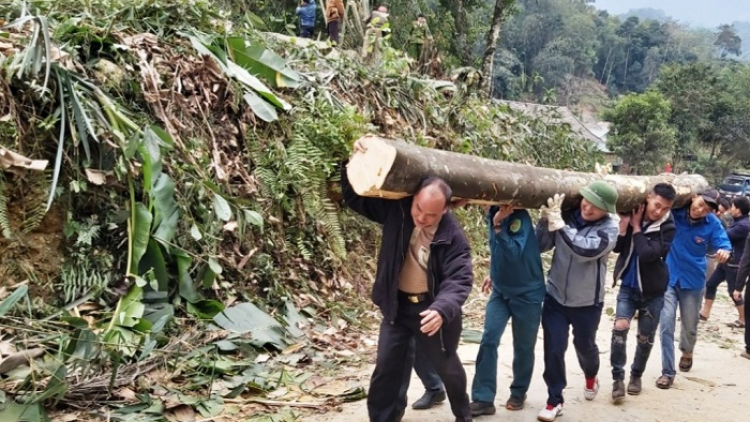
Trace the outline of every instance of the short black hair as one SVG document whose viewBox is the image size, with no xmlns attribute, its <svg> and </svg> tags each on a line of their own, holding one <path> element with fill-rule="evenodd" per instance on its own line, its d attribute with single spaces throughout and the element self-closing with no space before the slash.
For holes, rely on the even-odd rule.
<svg viewBox="0 0 750 422">
<path fill-rule="evenodd" d="M 417 190 L 417 194 L 426 188 L 430 186 L 434 186 L 439 189 L 445 198 L 445 204 L 446 208 L 450 206 L 452 196 L 453 196 L 451 187 L 442 179 L 438 177 L 434 176 L 428 176 L 421 181 Z"/>
<path fill-rule="evenodd" d="M 420 13 L 416 16 L 419 18 L 425 18 L 425 15 L 422 13 Z"/>
<path fill-rule="evenodd" d="M 724 207 L 725 211 L 729 209 L 731 205 L 729 200 L 723 197 L 719 197 L 717 200 L 718 205 Z"/>
<path fill-rule="evenodd" d="M 740 211 L 742 215 L 746 215 L 750 214 L 750 198 L 743 196 L 735 197 L 732 201 L 732 205 Z"/>
<path fill-rule="evenodd" d="M 674 201 L 676 198 L 676 190 L 671 184 L 662 182 L 655 185 L 652 189 L 652 193 L 665 199 L 669 201 Z"/>
</svg>

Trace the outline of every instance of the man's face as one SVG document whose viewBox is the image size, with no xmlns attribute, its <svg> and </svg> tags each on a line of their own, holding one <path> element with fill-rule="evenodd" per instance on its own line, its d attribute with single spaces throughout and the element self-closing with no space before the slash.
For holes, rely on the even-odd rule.
<svg viewBox="0 0 750 422">
<path fill-rule="evenodd" d="M 587 199 L 583 198 L 580 207 L 581 212 L 581 216 L 584 221 L 591 222 L 599 220 L 608 214 L 607 211 L 599 209 L 589 202 Z"/>
<path fill-rule="evenodd" d="M 426 21 L 424 17 L 419 17 L 418 20 L 417 20 L 420 25 L 424 25 Z"/>
<path fill-rule="evenodd" d="M 669 211 L 673 205 L 673 201 L 670 201 L 658 195 L 651 193 L 647 197 L 647 204 L 645 212 L 645 216 L 647 221 L 652 222 L 657 221 L 664 217 Z"/>
<path fill-rule="evenodd" d="M 428 186 L 420 191 L 415 197 L 411 209 L 411 214 L 416 226 L 421 229 L 436 227 L 447 210 L 446 205 L 446 200 L 441 191 L 433 186 Z"/>
<path fill-rule="evenodd" d="M 730 212 L 732 216 L 736 218 L 741 216 L 742 214 L 742 213 L 733 203 L 730 208 Z"/>
<path fill-rule="evenodd" d="M 694 195 L 692 200 L 691 205 L 689 210 L 690 218 L 694 220 L 698 220 L 706 217 L 712 209 L 705 201 L 701 195 Z"/>
</svg>

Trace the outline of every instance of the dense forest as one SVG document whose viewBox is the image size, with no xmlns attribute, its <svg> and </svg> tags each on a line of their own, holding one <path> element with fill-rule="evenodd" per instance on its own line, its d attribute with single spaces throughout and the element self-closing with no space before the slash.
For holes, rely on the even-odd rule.
<svg viewBox="0 0 750 422">
<path fill-rule="evenodd" d="M 355 139 L 369 132 L 434 148 L 545 167 L 589 171 L 604 158 L 596 147 L 550 116 L 524 114 L 491 98 L 566 106 L 612 123 L 607 145 L 631 173 L 658 173 L 668 161 L 679 171 L 693 171 L 714 177 L 749 160 L 750 68 L 742 60 L 741 28 L 692 29 L 670 21 L 611 16 L 584 0 L 389 0 L 390 34 L 383 39 L 378 60 L 362 61 L 363 22 L 376 2 L 347 1 L 347 22 L 340 47 L 331 47 L 319 9 L 313 42 L 298 39 L 297 0 L 210 1 L 206 0 L 73 0 L 65 2 L 27 2 L 15 0 L 0 5 L 0 276 L 0 318 L 3 391 L 0 420 L 46 420 L 48 410 L 77 412 L 72 420 L 170 420 L 178 410 L 200 413 L 204 420 L 227 411 L 250 418 L 286 392 L 327 405 L 362 398 L 361 389 L 343 388 L 332 394 L 312 393 L 305 367 L 357 359 L 358 328 L 373 320 L 368 298 L 378 233 L 374 226 L 353 216 L 342 204 L 337 177 Z M 419 13 L 427 15 L 432 64 L 421 69 L 406 54 L 412 22 Z M 481 261 L 484 257 L 485 223 L 469 210 L 457 210 Z"/>
<path fill-rule="evenodd" d="M 701 172 L 714 181 L 734 167 L 747 165 L 750 137 L 748 82 L 750 67 L 743 60 L 742 34 L 748 34 L 748 24 L 724 24 L 712 30 L 682 24 L 657 11 L 637 10 L 622 16 L 614 16 L 596 8 L 596 2 L 584 0 L 504 0 L 492 1 L 470 0 L 445 1 L 411 0 L 387 2 L 391 15 L 391 45 L 398 49 L 406 49 L 411 22 L 419 12 L 426 15 L 443 68 L 448 72 L 461 66 L 483 68 L 493 23 L 499 24 L 499 39 L 492 55 L 493 61 L 490 89 L 492 96 L 505 99 L 567 106 L 579 113 L 590 113 L 613 122 L 608 145 L 624 164 L 623 171 L 651 172 L 663 169 L 668 162 L 678 171 Z M 295 33 L 294 0 L 277 2 L 257 2 L 256 10 L 268 24 L 268 30 Z M 651 116 L 648 121 L 631 122 L 634 115 Z M 318 29 L 321 39 L 325 39 L 325 29 L 321 16 Z"/>
</svg>

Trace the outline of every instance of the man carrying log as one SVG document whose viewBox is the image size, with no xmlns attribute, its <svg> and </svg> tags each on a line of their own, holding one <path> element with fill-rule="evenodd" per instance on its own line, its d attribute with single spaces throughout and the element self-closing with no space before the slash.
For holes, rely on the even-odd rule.
<svg viewBox="0 0 750 422">
<path fill-rule="evenodd" d="M 637 343 L 634 360 L 630 372 L 630 380 L 627 386 L 627 393 L 633 395 L 640 394 L 642 387 L 641 379 L 653 346 L 664 301 L 669 275 L 665 260 L 675 235 L 675 224 L 670 212 L 676 196 L 676 192 L 673 186 L 667 183 L 659 183 L 652 188 L 644 204 L 627 214 L 620 216 L 619 234 L 614 251 L 619 254 L 615 266 L 613 287 L 621 280 L 621 286 L 617 296 L 617 300 L 610 358 L 613 380 L 612 401 L 619 405 L 625 398 L 626 389 L 624 383 L 627 358 L 627 338 L 632 318 L 638 313 L 638 328 Z"/>
<path fill-rule="evenodd" d="M 542 252 L 554 249 L 551 267 L 548 276 L 547 293 L 543 303 L 541 322 L 543 330 L 545 368 L 543 377 L 548 388 L 548 401 L 538 414 L 539 421 L 550 422 L 562 415 L 564 399 L 562 393 L 567 384 L 565 361 L 570 326 L 573 326 L 573 343 L 585 377 L 584 396 L 586 400 L 594 400 L 599 390 L 598 374 L 600 363 L 596 334 L 600 322 L 604 298 L 604 284 L 608 256 L 615 246 L 618 233 L 618 222 L 610 215 L 615 213 L 618 196 L 616 189 L 605 181 L 594 181 L 580 191 L 583 198 L 578 206 L 571 212 L 562 213 L 563 195 L 557 194 L 548 200 L 548 205 L 541 208 L 541 218 L 537 226 L 537 235 Z"/>
<path fill-rule="evenodd" d="M 508 321 L 512 318 L 513 356 L 513 380 L 510 386 L 510 396 L 505 406 L 509 410 L 521 410 L 524 406 L 534 367 L 534 353 L 541 316 L 542 303 L 545 293 L 545 285 L 539 246 L 528 211 L 505 205 L 490 207 L 487 216 L 489 228 L 489 243 L 491 255 L 490 274 L 482 283 L 482 291 L 492 293 L 486 306 L 484 328 L 476 362 L 476 370 L 472 385 L 472 399 L 471 408 L 473 416 L 495 414 L 494 402 L 497 390 L 498 347 Z"/>
<path fill-rule="evenodd" d="M 379 335 L 376 364 L 368 394 L 368 413 L 371 422 L 388 422 L 401 421 L 407 403 L 399 397 L 406 373 L 410 373 L 413 363 L 408 360 L 410 343 L 414 339 L 420 349 L 429 359 L 443 381 L 456 421 L 472 421 L 466 386 L 466 374 L 457 354 L 462 324 L 462 306 L 472 289 L 473 275 L 470 248 L 463 230 L 449 210 L 452 190 L 442 179 L 426 178 L 419 186 L 416 195 L 397 200 L 362 197 L 355 192 L 349 182 L 346 167 L 342 166 L 341 177 L 345 202 L 354 211 L 383 226 L 382 240 L 372 298 L 383 314 Z M 364 149 L 358 140 L 354 145 L 354 152 Z"/>
<path fill-rule="evenodd" d="M 672 211 L 676 227 L 676 234 L 667 258 L 667 264 L 670 276 L 660 320 L 661 327 L 660 331 L 662 352 L 662 375 L 656 380 L 656 387 L 663 389 L 670 389 L 676 376 L 675 363 L 674 338 L 677 309 L 679 305 L 681 319 L 680 350 L 682 354 L 678 366 L 681 371 L 689 372 L 693 364 L 693 353 L 696 342 L 700 308 L 705 287 L 706 254 L 709 249 L 716 250 L 717 263 L 727 262 L 732 247 L 721 222 L 711 210 L 717 211 L 719 194 L 715 189 L 708 188 L 698 195 L 694 195 L 690 203 Z"/>
</svg>

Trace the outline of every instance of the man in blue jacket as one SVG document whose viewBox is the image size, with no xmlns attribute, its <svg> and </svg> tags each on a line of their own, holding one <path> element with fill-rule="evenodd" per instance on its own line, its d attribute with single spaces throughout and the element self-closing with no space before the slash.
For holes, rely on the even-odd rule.
<svg viewBox="0 0 750 422">
<path fill-rule="evenodd" d="M 655 185 L 647 196 L 646 202 L 627 215 L 620 215 L 620 223 L 619 234 L 614 251 L 619 254 L 615 266 L 613 287 L 621 280 L 621 286 L 617 296 L 616 316 L 612 333 L 611 360 L 613 381 L 612 400 L 617 405 L 625 399 L 625 365 L 627 361 L 627 338 L 632 318 L 638 313 L 638 330 L 636 351 L 630 374 L 630 380 L 627 387 L 627 393 L 633 395 L 640 394 L 642 386 L 641 378 L 654 343 L 669 277 L 665 260 L 675 235 L 675 226 L 670 210 L 676 197 L 676 192 L 673 186 L 667 183 L 660 183 Z"/>
<path fill-rule="evenodd" d="M 542 208 L 542 217 L 537 226 L 537 236 L 542 251 L 554 250 L 551 267 L 548 275 L 547 292 L 543 304 L 541 325 L 543 329 L 545 370 L 543 376 L 548 389 L 547 405 L 538 413 L 538 419 L 544 422 L 554 421 L 563 411 L 563 390 L 567 384 L 565 364 L 565 355 L 568 345 L 569 329 L 573 327 L 573 343 L 585 377 L 584 396 L 586 400 L 594 400 L 599 390 L 598 374 L 600 363 L 596 335 L 602 313 L 604 297 L 604 285 L 608 256 L 615 246 L 618 233 L 618 222 L 610 215 L 616 213 L 617 190 L 605 181 L 596 181 L 581 189 L 582 200 L 579 206 L 563 217 L 561 210 L 564 195 L 556 195 L 548 200 L 548 207 Z"/>
<path fill-rule="evenodd" d="M 700 319 L 705 320 L 709 318 L 718 287 L 725 279 L 730 297 L 735 290 L 739 263 L 745 249 L 745 241 L 750 233 L 750 219 L 748 215 L 750 211 L 750 198 L 743 196 L 732 199 L 729 211 L 733 219 L 727 230 L 727 235 L 732 245 L 732 255 L 729 261 L 718 266 L 706 283 L 706 288 L 703 308 L 700 314 Z M 735 328 L 744 328 L 745 324 L 744 309 L 744 302 L 741 298 L 733 299 L 738 312 L 738 319 L 728 325 Z"/>
<path fill-rule="evenodd" d="M 314 0 L 301 0 L 300 5 L 296 9 L 296 13 L 299 17 L 300 23 L 300 37 L 307 38 L 312 38 L 315 24 L 317 6 Z"/>
<path fill-rule="evenodd" d="M 505 404 L 508 410 L 521 410 L 524 406 L 534 367 L 534 353 L 541 316 L 541 306 L 545 293 L 545 287 L 540 252 L 532 221 L 527 210 L 515 209 L 508 205 L 490 207 L 487 216 L 489 228 L 489 243 L 491 255 L 490 274 L 482 283 L 482 291 L 491 294 L 486 307 L 484 329 L 476 362 L 476 370 L 472 386 L 472 416 L 495 414 L 494 404 L 497 388 L 498 347 L 508 321 L 512 318 L 513 354 L 513 380 L 510 386 L 510 397 Z"/>
<path fill-rule="evenodd" d="M 370 384 L 367 401 L 370 422 L 388 422 L 401 421 L 407 403 L 400 395 L 413 365 L 408 359 L 411 342 L 416 341 L 418 348 L 430 361 L 442 380 L 456 421 L 465 422 L 472 420 L 466 388 L 467 382 L 466 374 L 457 353 L 462 327 L 462 307 L 472 288 L 473 271 L 469 244 L 463 230 L 450 211 L 451 188 L 441 179 L 429 178 L 421 183 L 415 196 L 397 200 L 363 197 L 356 193 L 348 181 L 346 167 L 342 165 L 341 180 L 345 202 L 354 211 L 373 221 L 382 225 L 382 237 L 372 298 L 383 314 L 379 335 L 376 364 Z M 357 140 L 353 150 L 363 150 L 361 143 Z"/>
<path fill-rule="evenodd" d="M 718 263 L 726 262 L 730 255 L 731 245 L 720 220 L 711 211 L 718 210 L 718 192 L 714 189 L 708 188 L 698 195 L 694 195 L 690 202 L 683 207 L 672 211 L 676 228 L 676 234 L 667 258 L 667 265 L 669 269 L 669 281 L 660 318 L 661 327 L 660 332 L 662 352 L 662 375 L 656 380 L 656 387 L 663 389 L 670 389 L 676 376 L 675 363 L 674 338 L 677 309 L 679 305 L 681 320 L 680 349 L 682 353 L 679 363 L 679 369 L 684 372 L 690 371 L 693 363 L 693 353 L 697 338 L 697 331 L 701 303 L 705 286 L 706 260 L 706 252 L 710 249 L 716 250 L 716 258 Z"/>
</svg>

